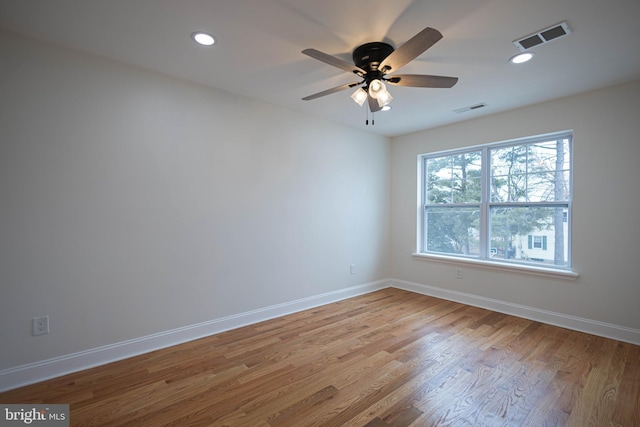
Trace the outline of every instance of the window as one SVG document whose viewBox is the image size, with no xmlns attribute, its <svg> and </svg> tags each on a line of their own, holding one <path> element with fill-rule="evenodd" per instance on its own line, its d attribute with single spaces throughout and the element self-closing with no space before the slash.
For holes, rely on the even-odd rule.
<svg viewBox="0 0 640 427">
<path fill-rule="evenodd" d="M 528 247 L 530 249 L 535 248 L 540 249 L 547 250 L 547 236 L 533 236 L 529 235 L 528 242 L 529 242 Z"/>
<path fill-rule="evenodd" d="M 564 269 L 570 269 L 571 195 L 572 132 L 561 133 L 490 144 L 452 151 L 420 155 L 420 184 L 418 253 L 477 259 L 481 261 L 495 261 Z"/>
</svg>

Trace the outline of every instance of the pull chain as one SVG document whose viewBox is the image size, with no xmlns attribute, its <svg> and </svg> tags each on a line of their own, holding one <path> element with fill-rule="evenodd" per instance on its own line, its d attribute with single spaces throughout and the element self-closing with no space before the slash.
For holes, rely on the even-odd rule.
<svg viewBox="0 0 640 427">
<path fill-rule="evenodd" d="M 369 109 L 367 108 L 365 109 L 366 113 L 366 116 L 365 125 L 369 126 Z M 372 112 L 371 124 L 372 126 L 375 125 L 375 114 L 376 113 Z"/>
</svg>

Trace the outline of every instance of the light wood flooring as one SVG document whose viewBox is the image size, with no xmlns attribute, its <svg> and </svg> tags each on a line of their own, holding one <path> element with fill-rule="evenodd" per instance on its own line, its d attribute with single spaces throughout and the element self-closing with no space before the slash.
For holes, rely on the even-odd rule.
<svg viewBox="0 0 640 427">
<path fill-rule="evenodd" d="M 1 403 L 70 403 L 72 426 L 296 426 L 370 426 L 536 426 L 609 426 L 640 427 L 640 347 L 440 299 L 394 289 L 387 289 L 260 323 L 0 394 Z"/>
</svg>

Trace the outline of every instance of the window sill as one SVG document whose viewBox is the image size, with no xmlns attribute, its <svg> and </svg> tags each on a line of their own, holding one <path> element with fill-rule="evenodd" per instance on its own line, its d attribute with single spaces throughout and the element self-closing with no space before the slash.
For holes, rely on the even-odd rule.
<svg viewBox="0 0 640 427">
<path fill-rule="evenodd" d="M 412 256 L 417 259 L 421 259 L 453 264 L 468 264 L 480 268 L 497 271 L 528 275 L 541 276 L 545 277 L 569 280 L 575 280 L 580 276 L 576 272 L 569 270 L 564 270 L 525 265 L 475 259 L 469 258 L 455 257 L 437 254 L 413 253 Z"/>
</svg>

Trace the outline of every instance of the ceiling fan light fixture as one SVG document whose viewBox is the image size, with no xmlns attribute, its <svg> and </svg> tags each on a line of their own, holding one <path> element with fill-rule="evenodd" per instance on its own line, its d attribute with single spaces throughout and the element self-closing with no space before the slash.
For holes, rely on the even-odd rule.
<svg viewBox="0 0 640 427">
<path fill-rule="evenodd" d="M 210 34 L 203 32 L 194 32 L 191 36 L 194 41 L 199 44 L 203 46 L 210 46 L 214 44 L 215 43 L 215 39 Z"/>
<path fill-rule="evenodd" d="M 368 95 L 366 91 L 362 88 L 358 88 L 351 96 L 351 97 L 355 102 L 361 106 L 362 106 L 367 99 Z"/>
<path fill-rule="evenodd" d="M 387 105 L 391 102 L 393 98 L 389 92 L 387 91 L 386 86 L 382 81 L 378 79 L 373 79 L 369 84 L 369 95 L 373 98 L 377 100 L 380 107 L 383 107 Z"/>
</svg>

